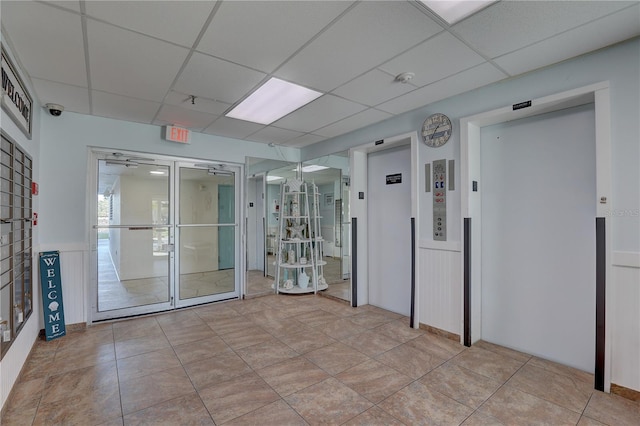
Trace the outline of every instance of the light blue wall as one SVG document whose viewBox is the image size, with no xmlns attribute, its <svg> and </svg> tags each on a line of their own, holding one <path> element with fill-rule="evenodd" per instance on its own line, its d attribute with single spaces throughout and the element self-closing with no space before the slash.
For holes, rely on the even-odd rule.
<svg viewBox="0 0 640 426">
<path fill-rule="evenodd" d="M 460 135 L 459 118 L 495 109 L 530 99 L 537 98 L 604 81 L 610 81 L 611 105 L 611 133 L 613 160 L 613 222 L 613 250 L 640 252 L 640 166 L 640 39 L 636 39 L 527 74 L 500 82 L 441 101 L 336 138 L 303 148 L 302 153 L 303 160 L 322 156 L 381 139 L 420 130 L 424 119 L 432 113 L 439 112 L 447 114 L 454 123 L 454 133 L 448 144 L 441 148 L 431 149 L 421 144 L 420 151 L 420 164 L 444 158 L 456 160 L 456 177 L 459 189 Z M 448 200 L 448 206 L 454 214 L 450 223 L 450 241 L 460 241 L 460 191 L 456 190 Z M 424 212 L 430 208 L 430 197 L 421 192 L 420 209 Z M 421 239 L 430 238 L 430 226 L 422 226 Z M 423 182 L 424 176 L 422 170 L 419 182 Z"/>
<path fill-rule="evenodd" d="M 270 146 L 265 144 L 220 137 L 192 132 L 191 143 L 187 145 L 168 142 L 161 138 L 161 127 L 65 112 L 61 117 L 53 117 L 48 114 L 42 114 L 41 189 L 40 202 L 46 207 L 41 216 L 41 240 L 43 244 L 58 244 L 85 243 L 90 225 L 86 219 L 88 205 L 86 184 L 88 157 L 91 147 L 103 147 L 115 150 L 123 150 L 170 155 L 181 157 L 239 163 L 244 163 L 246 155 L 299 162 L 299 149 Z"/>
</svg>

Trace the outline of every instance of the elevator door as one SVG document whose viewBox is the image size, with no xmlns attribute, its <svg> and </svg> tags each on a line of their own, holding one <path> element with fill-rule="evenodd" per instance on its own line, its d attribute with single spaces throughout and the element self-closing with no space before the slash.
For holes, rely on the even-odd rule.
<svg viewBox="0 0 640 426">
<path fill-rule="evenodd" d="M 483 128 L 481 134 L 482 253 L 482 339 L 529 353 L 587 371 L 593 372 L 595 355 L 595 236 L 596 190 L 594 117 L 593 104 Z"/>
<path fill-rule="evenodd" d="M 375 306 L 408 316 L 411 309 L 411 181 L 410 145 L 406 145 L 401 147 L 370 153 L 367 162 L 367 176 L 368 199 L 367 204 L 368 227 L 369 303 Z M 401 182 L 396 178 L 392 178 L 388 184 L 387 176 L 401 175 Z"/>
</svg>

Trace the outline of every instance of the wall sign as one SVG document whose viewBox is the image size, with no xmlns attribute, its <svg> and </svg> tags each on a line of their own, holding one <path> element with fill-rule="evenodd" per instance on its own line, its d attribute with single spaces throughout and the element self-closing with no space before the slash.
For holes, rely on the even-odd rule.
<svg viewBox="0 0 640 426">
<path fill-rule="evenodd" d="M 166 125 L 164 128 L 164 138 L 168 141 L 176 142 L 180 143 L 189 144 L 190 142 L 190 132 L 188 129 L 175 126 Z"/>
<path fill-rule="evenodd" d="M 433 240 L 438 241 L 447 241 L 446 207 L 446 197 L 447 193 L 446 178 L 446 167 L 447 161 L 444 159 L 433 162 L 433 218 Z"/>
<path fill-rule="evenodd" d="M 402 183 L 402 175 L 401 173 L 397 173 L 397 174 L 386 175 L 386 183 L 387 185 L 392 184 L 397 184 Z"/>
<path fill-rule="evenodd" d="M 19 77 L 3 46 L 1 52 L 2 99 L 1 103 L 6 112 L 12 117 L 14 122 L 18 125 L 28 138 L 31 139 L 32 129 L 32 112 L 33 104 L 32 99 L 22 81 Z"/>
<path fill-rule="evenodd" d="M 47 341 L 66 335 L 62 294 L 62 287 L 60 271 L 59 251 L 50 251 L 48 252 L 40 252 L 40 277 L 42 292 L 43 312 L 45 327 L 45 335 Z"/>
</svg>

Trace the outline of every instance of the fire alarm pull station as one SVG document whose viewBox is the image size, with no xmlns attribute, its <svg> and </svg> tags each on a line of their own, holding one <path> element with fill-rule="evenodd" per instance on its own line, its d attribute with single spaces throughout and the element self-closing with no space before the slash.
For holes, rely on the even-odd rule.
<svg viewBox="0 0 640 426">
<path fill-rule="evenodd" d="M 433 177 L 432 181 L 433 185 L 433 240 L 440 241 L 447 241 L 446 224 L 446 195 L 447 191 L 446 180 L 446 160 L 441 160 L 433 161 Z"/>
<path fill-rule="evenodd" d="M 33 215 L 32 221 L 32 225 L 35 226 L 37 225 L 38 215 L 38 213 L 34 212 Z"/>
<path fill-rule="evenodd" d="M 31 184 L 31 189 L 32 195 L 38 195 L 38 190 L 39 188 L 37 183 L 32 181 Z"/>
</svg>

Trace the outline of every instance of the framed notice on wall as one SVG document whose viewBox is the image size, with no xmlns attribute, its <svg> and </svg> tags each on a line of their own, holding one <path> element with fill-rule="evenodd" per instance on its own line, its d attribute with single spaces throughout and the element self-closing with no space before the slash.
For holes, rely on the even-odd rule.
<svg viewBox="0 0 640 426">
<path fill-rule="evenodd" d="M 2 96 L 1 104 L 3 109 L 10 115 L 15 123 L 25 134 L 30 140 L 32 132 L 33 101 L 26 88 L 19 76 L 16 69 L 3 46 L 1 52 Z"/>
</svg>

